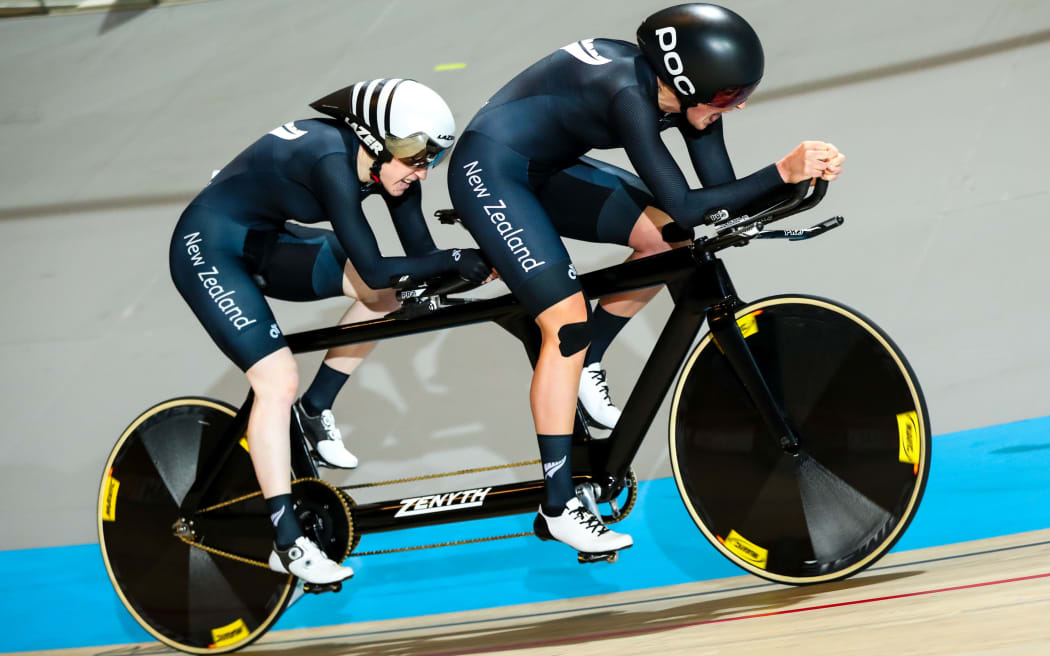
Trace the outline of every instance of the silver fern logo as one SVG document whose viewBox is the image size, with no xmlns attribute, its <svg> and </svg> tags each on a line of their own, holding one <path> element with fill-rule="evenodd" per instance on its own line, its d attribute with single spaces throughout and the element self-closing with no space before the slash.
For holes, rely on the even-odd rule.
<svg viewBox="0 0 1050 656">
<path fill-rule="evenodd" d="M 567 460 L 567 456 L 563 456 L 560 460 L 548 463 L 543 463 L 543 466 L 546 478 L 551 478 L 563 467 Z"/>
<path fill-rule="evenodd" d="M 273 525 L 276 527 L 281 518 L 285 512 L 285 508 L 281 507 L 279 510 L 271 514 L 270 518 Z"/>
</svg>

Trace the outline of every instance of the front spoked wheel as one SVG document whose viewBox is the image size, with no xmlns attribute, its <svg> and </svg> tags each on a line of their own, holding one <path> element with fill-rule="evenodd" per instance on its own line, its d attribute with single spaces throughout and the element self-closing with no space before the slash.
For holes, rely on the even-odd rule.
<svg viewBox="0 0 1050 656">
<path fill-rule="evenodd" d="M 272 536 L 244 439 L 228 458 L 204 505 L 214 504 L 218 509 L 185 518 L 179 513 L 182 502 L 200 472 L 228 438 L 226 431 L 236 412 L 229 405 L 205 398 L 180 398 L 161 403 L 144 412 L 124 431 L 109 457 L 99 493 L 98 520 L 100 546 L 109 577 L 123 604 L 138 622 L 157 639 L 173 648 L 192 653 L 223 653 L 242 648 L 260 637 L 279 617 L 295 589 L 295 578 L 270 571 L 264 564 L 271 548 Z"/>
<path fill-rule="evenodd" d="M 798 453 L 786 452 L 766 428 L 745 389 L 710 334 L 705 335 L 686 362 L 671 407 L 670 446 L 674 476 L 685 505 L 707 540 L 732 562 L 761 577 L 786 584 L 807 584 L 843 579 L 866 568 L 887 552 L 903 533 L 919 507 L 930 465 L 930 431 L 925 402 L 910 366 L 888 336 L 862 315 L 824 298 L 782 295 L 748 304 L 736 313 L 738 326 L 771 391 L 800 442 Z"/>
</svg>

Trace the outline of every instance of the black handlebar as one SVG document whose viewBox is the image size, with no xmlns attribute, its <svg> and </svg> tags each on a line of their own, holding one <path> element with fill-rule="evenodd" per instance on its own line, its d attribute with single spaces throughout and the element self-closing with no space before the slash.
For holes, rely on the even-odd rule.
<svg viewBox="0 0 1050 656">
<path fill-rule="evenodd" d="M 752 215 L 746 215 L 735 217 L 730 216 L 728 212 L 723 210 L 719 213 L 725 218 L 711 222 L 720 235 L 745 229 L 757 223 L 765 225 L 811 208 L 821 201 L 826 193 L 828 182 L 824 180 L 817 180 L 815 185 L 810 179 L 795 184 L 791 194 L 771 206 Z M 807 198 L 806 194 L 811 190 L 811 184 L 813 191 Z"/>
<path fill-rule="evenodd" d="M 675 242 L 693 240 L 697 247 L 710 253 L 732 246 L 743 246 L 755 238 L 763 239 L 784 238 L 793 241 L 809 239 L 841 225 L 844 221 L 843 217 L 836 216 L 808 228 L 780 230 L 763 230 L 764 226 L 812 208 L 822 201 L 827 191 L 829 181 L 818 179 L 814 182 L 809 179 L 795 184 L 789 195 L 780 199 L 772 205 L 752 215 L 733 216 L 725 209 L 714 210 L 706 218 L 708 223 L 718 231 L 714 237 L 694 239 L 693 231 L 673 222 L 662 227 L 662 236 L 666 242 Z M 402 303 L 463 292 L 477 287 L 481 284 L 465 281 L 452 271 L 431 279 L 420 285 L 410 281 L 405 288 L 400 288 L 398 295 Z M 452 225 L 461 221 L 457 212 L 453 209 L 436 210 L 435 215 L 442 224 Z"/>
<path fill-rule="evenodd" d="M 843 217 L 839 216 L 835 216 L 819 223 L 809 228 L 777 230 L 764 230 L 757 233 L 753 238 L 760 239 L 767 239 L 782 238 L 792 241 L 798 241 L 812 238 L 841 225 L 844 221 Z"/>
<path fill-rule="evenodd" d="M 403 300 L 433 296 L 452 294 L 470 290 L 480 286 L 481 282 L 474 282 L 463 279 L 459 274 L 453 271 L 447 271 L 421 282 L 407 279 L 402 282 L 396 282 L 391 286 L 398 291 L 398 297 Z"/>
<path fill-rule="evenodd" d="M 392 286 L 397 290 L 397 298 L 402 307 L 386 316 L 401 319 L 410 319 L 442 307 L 466 303 L 467 299 L 449 299 L 446 295 L 470 291 L 483 283 L 468 281 L 462 278 L 456 272 L 448 271 L 420 283 L 406 279 L 401 285 L 396 283 Z"/>
<path fill-rule="evenodd" d="M 811 238 L 841 225 L 845 220 L 841 217 L 834 217 L 809 228 L 802 229 L 763 231 L 763 227 L 769 224 L 810 209 L 818 204 L 825 196 L 829 181 L 817 179 L 815 183 L 810 179 L 797 183 L 789 196 L 778 201 L 771 206 L 752 215 L 745 215 L 737 217 L 728 217 L 713 224 L 718 231 L 715 237 L 708 239 L 703 237 L 696 241 L 697 246 L 710 253 L 732 246 L 744 246 L 754 238 L 785 238 L 795 241 Z"/>
</svg>

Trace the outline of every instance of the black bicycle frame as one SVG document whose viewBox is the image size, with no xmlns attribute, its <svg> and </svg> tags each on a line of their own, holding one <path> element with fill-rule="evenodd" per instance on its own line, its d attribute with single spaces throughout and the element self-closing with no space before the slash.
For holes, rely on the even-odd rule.
<svg viewBox="0 0 1050 656">
<path fill-rule="evenodd" d="M 578 413 L 575 425 L 573 459 L 574 479 L 597 484 L 599 502 L 614 498 L 624 487 L 629 467 L 706 317 L 714 336 L 765 419 L 771 433 L 785 446 L 794 439 L 748 350 L 733 313 L 741 305 L 723 263 L 700 243 L 582 275 L 580 281 L 587 296 L 592 299 L 666 283 L 675 305 L 628 398 L 617 426 L 606 439 L 593 439 Z M 513 296 L 509 294 L 498 298 L 472 301 L 443 307 L 411 319 L 387 318 L 286 335 L 287 343 L 294 354 L 346 345 L 388 339 L 482 322 L 495 322 L 520 340 L 534 366 L 542 340 L 537 325 Z M 379 502 L 353 507 L 355 532 L 359 534 L 535 511 L 543 498 L 543 479 L 534 481 Z M 251 392 L 230 426 L 225 451 L 208 459 L 214 464 L 201 474 L 183 502 L 184 517 L 192 514 L 245 429 L 253 398 Z M 292 430 L 292 469 L 296 477 L 316 477 L 317 470 L 298 431 Z"/>
<path fill-rule="evenodd" d="M 593 483 L 598 502 L 614 499 L 627 483 L 630 465 L 705 319 L 715 340 L 753 403 L 770 435 L 786 452 L 795 453 L 799 444 L 756 364 L 736 322 L 735 311 L 742 305 L 717 251 L 758 238 L 785 237 L 793 240 L 810 238 L 842 224 L 842 217 L 832 218 L 803 231 L 762 231 L 762 225 L 813 207 L 822 199 L 828 184 L 819 181 L 808 198 L 809 181 L 796 185 L 791 197 L 754 215 L 724 220 L 715 237 L 695 240 L 692 245 L 581 275 L 580 282 L 588 298 L 593 299 L 663 284 L 668 287 L 675 305 L 628 398 L 616 427 L 606 439 L 592 438 L 579 411 L 574 425 L 572 464 L 575 481 Z M 408 317 L 397 312 L 380 319 L 286 335 L 292 353 L 325 350 L 334 347 L 388 339 L 483 322 L 495 322 L 521 341 L 533 367 L 536 363 L 542 339 L 538 326 L 511 294 L 493 299 L 462 301 Z M 360 534 L 535 511 L 543 499 L 543 479 L 528 482 L 457 491 L 353 506 L 354 531 Z M 209 466 L 198 477 L 181 506 L 184 518 L 194 513 L 246 427 L 253 399 L 251 392 L 230 425 L 222 452 L 208 458 Z M 302 435 L 292 426 L 292 472 L 296 478 L 317 477 L 317 470 Z"/>
</svg>

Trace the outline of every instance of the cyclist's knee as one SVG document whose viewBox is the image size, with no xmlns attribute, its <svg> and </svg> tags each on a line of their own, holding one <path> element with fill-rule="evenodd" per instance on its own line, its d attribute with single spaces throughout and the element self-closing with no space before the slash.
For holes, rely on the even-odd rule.
<svg viewBox="0 0 1050 656">
<path fill-rule="evenodd" d="M 344 266 L 342 286 L 343 294 L 348 297 L 362 302 L 367 305 L 378 301 L 382 293 L 389 291 L 392 295 L 394 290 L 382 289 L 377 290 L 370 287 L 363 279 L 348 259 Z"/>
<path fill-rule="evenodd" d="M 556 344 L 562 357 L 571 357 L 585 350 L 590 344 L 592 332 L 590 322 L 590 305 L 582 293 L 577 293 L 552 306 L 540 314 L 537 319 L 544 342 Z"/>
<path fill-rule="evenodd" d="M 679 242 L 669 243 L 664 238 L 663 227 L 674 222 L 670 216 L 661 210 L 653 207 L 647 207 L 639 217 L 630 235 L 629 246 L 642 256 L 647 256 L 665 252 L 676 246 Z"/>
<path fill-rule="evenodd" d="M 380 290 L 368 290 L 372 293 L 363 296 L 358 299 L 362 304 L 374 313 L 381 315 L 395 311 L 400 308 L 401 304 L 397 299 L 396 293 L 394 289 L 389 288 Z"/>
<path fill-rule="evenodd" d="M 266 356 L 253 365 L 246 373 L 255 396 L 261 401 L 291 405 L 294 401 L 298 392 L 299 380 L 297 366 L 288 348 L 283 348 Z"/>
<path fill-rule="evenodd" d="M 592 331 L 591 324 L 587 321 L 562 325 L 558 332 L 559 349 L 562 356 L 567 358 L 577 354 L 589 347 L 592 337 Z"/>
</svg>

